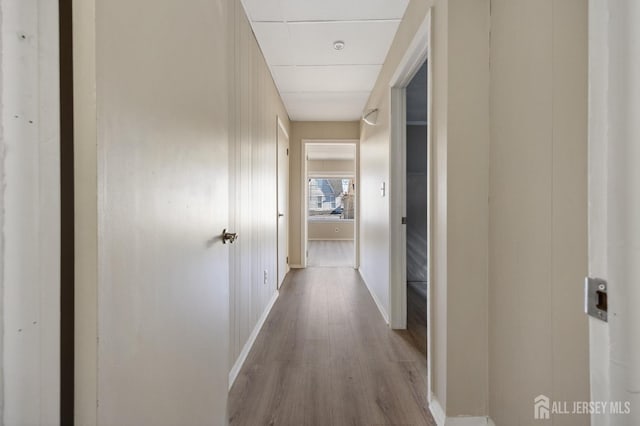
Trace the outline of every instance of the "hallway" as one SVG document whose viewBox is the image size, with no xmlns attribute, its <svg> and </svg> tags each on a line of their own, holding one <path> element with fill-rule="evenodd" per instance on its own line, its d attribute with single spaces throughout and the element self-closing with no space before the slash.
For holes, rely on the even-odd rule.
<svg viewBox="0 0 640 426">
<path fill-rule="evenodd" d="M 410 344 L 408 333 L 388 328 L 358 273 L 351 268 L 334 268 L 330 277 L 322 267 L 290 271 L 280 291 L 280 295 L 256 341 L 229 395 L 230 425 L 364 425 L 379 424 L 436 425 L 424 403 L 427 399 L 426 362 L 423 355 Z"/>
<path fill-rule="evenodd" d="M 640 237 L 640 127 L 635 119 L 640 111 L 640 1 L 584 0 L 218 0 L 185 2 L 145 0 L 0 0 L 0 207 L 0 425 L 120 425 L 517 426 L 551 423 L 564 426 L 640 426 L 640 334 Z M 552 411 L 567 404 L 574 413 Z M 595 412 L 606 404 L 611 412 Z"/>
</svg>

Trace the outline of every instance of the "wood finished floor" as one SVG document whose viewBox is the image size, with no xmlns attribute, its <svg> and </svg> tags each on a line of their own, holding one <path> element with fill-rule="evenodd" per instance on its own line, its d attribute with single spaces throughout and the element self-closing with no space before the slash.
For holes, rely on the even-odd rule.
<svg viewBox="0 0 640 426">
<path fill-rule="evenodd" d="M 427 296 L 426 298 L 427 287 L 427 283 L 410 283 L 407 287 L 407 330 L 412 339 L 414 346 L 423 353 L 426 359 L 427 351 Z"/>
<path fill-rule="evenodd" d="M 357 271 L 351 268 L 309 268 L 290 272 L 280 291 L 280 295 L 254 345 L 229 395 L 229 425 L 307 425 L 330 426 L 355 425 L 436 425 L 427 408 L 426 358 L 412 344 L 409 332 L 396 332 L 387 327 Z"/>
<path fill-rule="evenodd" d="M 309 255 L 307 261 L 309 267 L 354 267 L 354 241 L 323 240 L 308 241 L 308 247 Z"/>
</svg>

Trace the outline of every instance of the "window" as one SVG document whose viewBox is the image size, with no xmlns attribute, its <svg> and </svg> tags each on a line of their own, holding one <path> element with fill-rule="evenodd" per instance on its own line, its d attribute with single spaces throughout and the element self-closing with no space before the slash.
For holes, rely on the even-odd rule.
<svg viewBox="0 0 640 426">
<path fill-rule="evenodd" d="M 339 178 L 313 178 L 309 179 L 308 198 L 308 207 L 309 205 L 308 217 L 310 221 L 333 220 L 352 220 L 354 217 L 354 201 L 355 199 L 353 179 L 345 177 Z"/>
</svg>

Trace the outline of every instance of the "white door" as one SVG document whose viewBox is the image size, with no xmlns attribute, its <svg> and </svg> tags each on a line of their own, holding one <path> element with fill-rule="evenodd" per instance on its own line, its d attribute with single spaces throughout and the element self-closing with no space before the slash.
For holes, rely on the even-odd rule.
<svg viewBox="0 0 640 426">
<path fill-rule="evenodd" d="M 96 17 L 97 95 L 99 253 L 98 318 L 98 425 L 225 425 L 228 387 L 229 281 L 229 244 L 223 244 L 222 232 L 228 225 L 229 211 L 228 141 L 229 137 L 228 86 L 228 2 L 223 0 L 186 2 L 135 1 L 135 14 L 129 0 L 111 0 L 101 3 Z"/>
<path fill-rule="evenodd" d="M 282 284 L 288 269 L 288 202 L 289 180 L 289 138 L 279 118 L 277 121 L 277 145 L 278 159 L 277 176 L 278 208 L 278 289 Z"/>
</svg>

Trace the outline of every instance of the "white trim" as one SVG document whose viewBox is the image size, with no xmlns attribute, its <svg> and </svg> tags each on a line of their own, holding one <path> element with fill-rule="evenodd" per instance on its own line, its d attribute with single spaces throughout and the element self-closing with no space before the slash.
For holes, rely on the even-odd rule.
<svg viewBox="0 0 640 426">
<path fill-rule="evenodd" d="M 307 242 L 308 234 L 308 222 L 307 218 L 308 210 L 308 163 L 307 156 L 308 158 L 306 142 L 303 138 L 302 142 L 301 157 L 301 171 L 302 169 L 301 178 L 302 179 L 301 186 L 302 191 L 301 214 L 301 248 L 300 259 L 302 268 L 306 268 L 307 264 L 308 250 Z"/>
<path fill-rule="evenodd" d="M 290 181 L 290 141 L 288 133 L 279 115 L 275 115 L 277 119 L 276 136 L 276 198 L 277 198 L 275 215 L 276 219 L 277 238 L 276 275 L 276 289 L 279 289 L 282 285 L 286 276 L 290 269 L 288 262 L 290 255 L 290 249 L 289 245 L 290 233 L 289 219 L 290 211 L 290 197 L 289 193 Z M 286 156 L 287 160 L 286 169 L 286 182 L 285 187 L 286 198 L 283 225 L 285 232 L 285 251 L 284 255 L 285 259 L 285 268 L 284 275 L 280 273 L 281 258 L 283 255 L 280 251 L 280 198 L 280 187 L 279 189 L 281 168 L 280 159 L 280 146 L 281 142 L 279 137 L 278 128 L 282 131 L 286 139 Z M 282 275 L 282 281 L 280 278 Z"/>
<path fill-rule="evenodd" d="M 435 421 L 438 426 L 444 426 L 446 421 L 446 415 L 441 405 L 434 395 L 429 402 L 429 409 Z"/>
<path fill-rule="evenodd" d="M 412 41 L 390 80 L 390 87 L 406 87 L 427 58 L 431 45 L 431 22 L 432 8 L 429 8 L 423 21 L 417 30 Z"/>
<path fill-rule="evenodd" d="M 386 324 L 389 325 L 389 317 L 385 309 L 373 290 L 368 285 L 367 281 L 360 270 L 356 268 L 359 271 L 361 278 L 375 303 Z"/>
<path fill-rule="evenodd" d="M 262 314 L 247 341 L 234 364 L 229 373 L 229 383 L 228 388 L 231 389 L 241 369 L 244 364 L 251 349 L 252 348 L 261 329 L 265 323 L 271 310 L 279 296 L 279 292 L 276 290 L 273 295 Z"/>
<path fill-rule="evenodd" d="M 291 269 L 302 269 L 305 267 L 300 264 L 290 264 L 289 267 Z"/>
<path fill-rule="evenodd" d="M 290 139 L 288 132 L 279 116 L 277 116 L 277 123 L 279 127 L 280 127 L 287 139 L 287 140 L 291 140 Z"/>
<path fill-rule="evenodd" d="M 434 160 L 432 144 L 432 120 L 433 78 L 432 39 L 432 8 L 430 8 L 398 66 L 390 82 L 391 139 L 390 144 L 390 205 L 389 209 L 390 249 L 390 270 L 389 283 L 391 327 L 395 329 L 406 329 L 407 302 L 406 297 L 406 226 L 401 225 L 401 218 L 406 215 L 406 87 L 425 61 L 427 61 L 427 91 L 428 95 L 427 116 L 427 159 L 428 163 L 427 186 L 428 209 L 427 214 L 428 278 L 429 282 L 427 312 L 427 350 L 428 398 L 431 399 L 433 386 L 432 377 L 432 362 L 433 358 L 432 341 L 432 304 L 433 298 L 432 285 L 433 246 L 432 239 L 433 231 L 432 216 L 434 208 L 433 191 L 433 178 Z"/>
<path fill-rule="evenodd" d="M 428 358 L 427 362 L 428 386 L 427 393 L 429 397 L 433 389 L 432 373 L 433 361 L 433 348 L 432 344 L 433 326 L 432 310 L 433 292 L 432 288 L 433 278 L 432 274 L 434 261 L 433 248 L 433 237 L 434 232 L 433 221 L 433 213 L 435 205 L 435 199 L 433 193 L 434 171 L 434 166 L 436 163 L 434 159 L 433 138 L 433 123 L 431 119 L 433 115 L 433 79 L 434 71 L 432 55 L 430 53 L 432 50 L 432 9 L 430 8 L 427 14 L 425 21 L 428 27 L 427 66 L 427 90 L 428 94 L 427 101 L 427 155 L 428 159 L 427 182 L 427 197 L 428 201 L 427 220 L 427 227 L 428 233 L 427 238 L 428 260 L 427 276 L 429 281 L 427 290 L 429 301 L 427 305 L 427 352 Z"/>
<path fill-rule="evenodd" d="M 389 279 L 390 293 L 391 327 L 395 329 L 406 329 L 406 281 L 406 226 L 401 224 L 401 219 L 406 213 L 406 88 L 427 58 L 430 50 L 431 10 L 430 8 L 417 32 L 395 71 L 390 83 L 391 138 L 390 145 L 390 181 L 389 202 L 390 210 L 389 215 L 390 225 L 390 275 Z M 431 184 L 432 155 L 430 151 L 431 139 L 431 125 L 428 129 L 428 189 Z M 429 70 L 427 75 L 430 83 L 432 75 L 430 61 L 428 61 Z M 432 89 L 428 87 L 429 105 L 432 95 Z M 431 230 L 428 226 L 429 231 L 427 237 L 429 247 Z M 431 265 L 431 253 L 429 253 L 429 265 Z M 427 198 L 431 201 L 429 188 Z M 430 120 L 430 104 L 429 106 L 428 120 Z M 430 210 L 433 202 L 428 202 Z M 428 215 L 428 223 L 431 215 L 429 210 Z"/>
<path fill-rule="evenodd" d="M 434 396 L 429 404 L 429 409 L 438 426 L 496 426 L 492 419 L 486 416 L 469 416 L 447 417 L 441 405 L 437 399 Z"/>
</svg>

